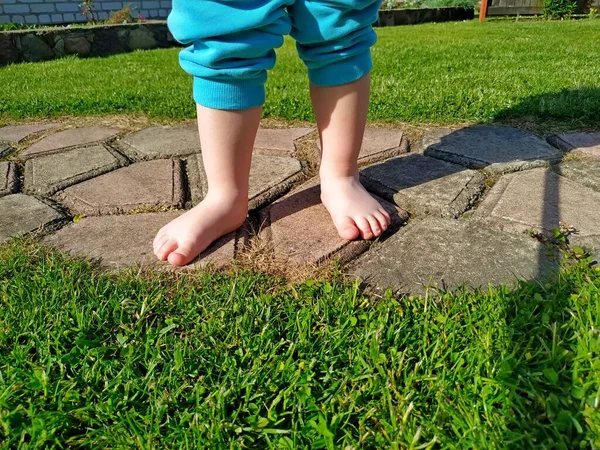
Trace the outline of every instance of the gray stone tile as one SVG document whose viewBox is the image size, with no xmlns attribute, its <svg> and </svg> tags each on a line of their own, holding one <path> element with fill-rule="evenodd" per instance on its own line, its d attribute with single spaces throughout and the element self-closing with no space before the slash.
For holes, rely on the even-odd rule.
<svg viewBox="0 0 600 450">
<path fill-rule="evenodd" d="M 485 177 L 477 171 L 466 169 L 460 166 L 418 154 L 408 154 L 367 167 L 361 171 L 361 180 L 367 189 L 383 198 L 392 202 L 414 215 L 433 215 L 445 217 L 458 217 L 471 207 L 484 190 L 485 186 Z"/>
<path fill-rule="evenodd" d="M 14 165 L 8 162 L 0 162 L 0 197 L 10 194 L 14 192 L 17 182 L 16 170 Z"/>
<path fill-rule="evenodd" d="M 600 161 L 600 133 L 571 133 L 567 134 L 553 135 L 547 138 L 548 142 L 561 150 L 583 155 Z"/>
<path fill-rule="evenodd" d="M 171 208 L 179 208 L 183 206 L 184 196 L 181 161 L 167 159 L 140 162 L 94 178 L 70 187 L 57 194 L 56 198 L 74 212 L 89 215 L 116 214 L 139 210 L 157 210 Z"/>
<path fill-rule="evenodd" d="M 547 276 L 556 271 L 556 263 L 549 255 L 544 245 L 524 235 L 511 234 L 485 228 L 471 221 L 436 218 L 426 218 L 412 223 L 386 241 L 372 249 L 351 266 L 350 272 L 377 290 L 383 291 L 389 288 L 403 293 L 424 294 L 428 288 L 452 290 L 467 285 L 476 288 L 486 288 L 490 285 L 513 285 L 520 279 L 529 280 Z"/>
<path fill-rule="evenodd" d="M 548 144 L 543 140 L 523 130 L 502 126 L 479 125 L 456 130 L 446 128 L 426 131 L 423 142 L 425 155 L 441 159 L 475 169 L 484 169 L 496 173 L 504 173 L 538 167 L 544 167 L 558 161 L 562 156 L 562 152 Z"/>
<path fill-rule="evenodd" d="M 201 152 L 201 147 L 197 124 L 192 125 L 170 126 L 164 126 L 148 128 L 129 135 L 115 142 L 119 149 L 133 159 L 140 160 L 157 159 L 189 155 Z"/>
<path fill-rule="evenodd" d="M 28 158 L 45 154 L 54 153 L 76 146 L 92 144 L 107 140 L 117 135 L 120 129 L 101 127 L 83 127 L 70 129 L 58 132 L 48 136 L 35 143 L 31 146 L 22 152 L 19 156 L 24 158 Z"/>
<path fill-rule="evenodd" d="M 77 148 L 59 153 L 49 154 L 27 160 L 25 166 L 24 188 L 27 193 L 42 195 L 50 195 L 71 185 L 110 171 L 120 166 L 123 162 L 122 158 L 114 154 L 101 145 L 91 147 Z"/>
<path fill-rule="evenodd" d="M 52 226 L 57 222 L 63 219 L 63 215 L 54 209 L 33 197 L 22 194 L 13 194 L 0 198 L 0 242 L 6 241 L 12 237 L 17 236 Z"/>
</svg>

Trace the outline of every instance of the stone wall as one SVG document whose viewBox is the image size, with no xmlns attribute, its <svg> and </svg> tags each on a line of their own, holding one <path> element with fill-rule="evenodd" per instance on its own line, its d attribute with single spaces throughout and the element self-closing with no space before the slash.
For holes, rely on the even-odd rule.
<svg viewBox="0 0 600 450">
<path fill-rule="evenodd" d="M 87 22 L 86 17 L 81 14 L 81 9 L 78 5 L 82 0 L 0 0 L 0 23 L 12 22 L 22 24 L 65 24 Z M 140 14 L 147 19 L 166 19 L 171 9 L 172 0 L 130 1 L 94 0 L 94 9 L 97 19 L 102 20 L 107 19 L 112 11 L 118 11 L 128 4 L 133 9 L 135 15 Z"/>
<path fill-rule="evenodd" d="M 87 27 L 51 28 L 4 32 L 0 32 L 0 65 L 27 61 L 34 62 L 59 58 L 66 55 L 76 55 L 80 57 L 101 56 L 125 52 L 140 49 L 164 48 L 181 45 L 173 39 L 164 21 L 158 21 L 141 24 L 92 26 Z"/>
</svg>

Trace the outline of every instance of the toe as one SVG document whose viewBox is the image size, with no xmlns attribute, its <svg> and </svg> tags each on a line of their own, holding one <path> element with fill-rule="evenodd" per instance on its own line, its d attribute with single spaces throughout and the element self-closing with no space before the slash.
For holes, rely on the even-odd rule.
<svg viewBox="0 0 600 450">
<path fill-rule="evenodd" d="M 374 214 L 374 216 L 377 220 L 381 228 L 382 232 L 386 230 L 388 228 L 389 224 L 388 220 L 383 214 L 378 211 Z"/>
<path fill-rule="evenodd" d="M 171 253 L 178 248 L 178 242 L 174 239 L 167 239 L 158 250 L 155 254 L 156 254 L 157 258 L 162 261 L 166 261 Z"/>
<path fill-rule="evenodd" d="M 380 224 L 378 220 L 374 215 L 369 215 L 371 216 L 367 216 L 367 221 L 369 222 L 370 228 L 374 237 L 376 237 L 380 236 L 383 231 L 383 229 Z"/>
<path fill-rule="evenodd" d="M 391 223 L 391 218 L 389 213 L 383 208 L 382 208 L 377 211 L 386 219 L 387 224 L 386 229 Z"/>
<path fill-rule="evenodd" d="M 366 240 L 371 239 L 373 238 L 373 234 L 371 230 L 371 226 L 369 222 L 365 217 L 359 216 L 354 218 L 357 227 L 359 228 L 361 237 Z"/>
<path fill-rule="evenodd" d="M 158 256 L 158 252 L 166 241 L 169 240 L 169 236 L 165 234 L 159 237 L 157 236 L 154 241 L 153 244 L 153 248 L 154 254 Z"/>
<path fill-rule="evenodd" d="M 168 262 L 176 266 L 183 266 L 187 264 L 193 260 L 197 255 L 198 257 L 198 252 L 195 252 L 191 247 L 187 246 L 180 246 L 174 251 L 168 255 Z"/>
<path fill-rule="evenodd" d="M 343 216 L 333 221 L 335 225 L 341 238 L 347 240 L 352 240 L 356 239 L 359 235 L 359 230 L 354 222 L 349 216 Z"/>
</svg>

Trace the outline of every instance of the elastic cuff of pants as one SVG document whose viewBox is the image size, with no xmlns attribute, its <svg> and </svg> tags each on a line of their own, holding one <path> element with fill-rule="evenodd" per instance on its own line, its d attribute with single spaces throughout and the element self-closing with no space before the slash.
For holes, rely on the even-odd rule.
<svg viewBox="0 0 600 450">
<path fill-rule="evenodd" d="M 372 68 L 373 64 L 370 51 L 359 54 L 316 69 L 308 69 L 308 75 L 309 79 L 314 85 L 327 87 L 340 85 L 350 83 L 358 80 L 368 74 Z"/>
<path fill-rule="evenodd" d="M 231 81 L 217 80 L 211 80 L 198 77 L 194 77 L 193 86 L 193 96 L 196 103 L 208 108 L 224 110 L 241 110 L 261 106 L 265 101 L 265 90 L 264 85 L 261 81 L 240 79 Z"/>
</svg>

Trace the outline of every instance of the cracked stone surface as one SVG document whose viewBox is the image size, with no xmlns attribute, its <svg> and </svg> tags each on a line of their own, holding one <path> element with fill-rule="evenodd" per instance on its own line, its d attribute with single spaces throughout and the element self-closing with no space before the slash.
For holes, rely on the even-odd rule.
<svg viewBox="0 0 600 450">
<path fill-rule="evenodd" d="M 300 162 L 293 158 L 262 155 L 253 154 L 249 182 L 249 209 L 253 210 L 271 202 L 287 191 L 303 176 Z M 187 166 L 191 196 L 193 205 L 199 204 L 206 194 L 208 188 L 202 159 L 200 155 L 195 155 L 187 158 Z"/>
<path fill-rule="evenodd" d="M 595 159 L 600 160 L 600 133 L 572 133 L 568 134 L 553 135 L 547 138 L 549 143 L 562 150 L 571 152 Z"/>
<path fill-rule="evenodd" d="M 424 154 L 475 169 L 483 169 L 495 173 L 503 173 L 547 166 L 561 159 L 563 153 L 550 145 L 543 140 L 525 131 L 519 129 L 503 126 L 478 125 L 471 127 L 455 130 L 447 128 L 430 130 L 426 131 L 423 140 Z"/>
<path fill-rule="evenodd" d="M 272 245 L 275 259 L 284 263 L 289 263 L 301 265 L 309 264 L 318 264 L 331 257 L 339 257 L 342 262 L 347 262 L 367 250 L 370 245 L 368 241 L 347 241 L 340 238 L 328 212 L 320 200 L 320 186 L 316 177 L 263 210 L 260 215 L 261 237 Z M 379 199 L 392 218 L 392 224 L 386 235 L 398 228 L 409 218 L 407 213 L 384 200 Z"/>
<path fill-rule="evenodd" d="M 99 144 L 91 147 L 77 148 L 59 153 L 50 154 L 26 160 L 25 166 L 24 190 L 29 193 L 41 195 L 50 195 L 71 185 L 110 171 L 120 166 L 123 160 Z"/>
<path fill-rule="evenodd" d="M 359 164 L 366 164 L 399 155 L 408 151 L 408 144 L 404 139 L 402 130 L 376 128 L 366 127 L 363 141 L 359 155 Z M 317 142 L 318 152 L 322 152 L 320 142 Z M 321 155 L 316 155 L 318 161 Z"/>
<path fill-rule="evenodd" d="M 2 141 L 15 144 L 23 140 L 30 135 L 36 133 L 58 127 L 60 124 L 51 123 L 47 124 L 28 124 L 7 126 L 0 128 L 0 141 Z"/>
<path fill-rule="evenodd" d="M 521 233 L 531 230 L 540 232 L 551 238 L 553 229 L 559 228 L 560 224 L 576 228 L 576 233 L 568 237 L 570 242 L 577 245 L 584 240 L 589 243 L 600 237 L 600 193 L 558 175 L 546 169 L 537 169 L 529 171 L 505 175 L 496 183 L 478 209 L 475 216 L 484 223 L 495 228 L 514 233 Z"/>
<path fill-rule="evenodd" d="M 595 190 L 600 192 L 600 160 L 585 159 L 570 160 L 559 164 L 553 167 L 553 169 L 556 173 Z"/>
<path fill-rule="evenodd" d="M 296 128 L 274 129 L 260 128 L 257 133 L 254 147 L 255 153 L 259 154 L 272 156 L 291 157 L 295 156 L 296 148 L 293 142 L 305 136 L 314 130 L 313 128 Z"/>
<path fill-rule="evenodd" d="M 177 208 L 183 206 L 184 196 L 181 161 L 167 159 L 140 162 L 94 178 L 70 187 L 57 194 L 57 199 L 71 210 L 88 215 L 117 214 L 143 209 L 154 209 Z"/>
<path fill-rule="evenodd" d="M 159 229 L 182 213 L 181 211 L 172 212 L 119 215 L 83 218 L 76 223 L 63 228 L 53 235 L 46 238 L 44 243 L 54 246 L 77 256 L 98 260 L 102 266 L 115 269 L 136 265 L 157 267 L 165 269 L 172 269 L 168 264 L 158 261 L 153 253 L 152 244 L 155 236 Z M 187 268 L 202 267 L 208 264 L 219 266 L 230 264 L 235 255 L 235 234 L 231 233 L 216 242 Z"/>
<path fill-rule="evenodd" d="M 33 197 L 22 194 L 13 194 L 0 198 L 0 242 L 6 241 L 12 237 L 17 236 L 38 230 L 50 226 L 63 218 L 62 214 L 49 206 Z"/>
<path fill-rule="evenodd" d="M 150 159 L 159 159 L 177 156 L 187 156 L 201 151 L 198 129 L 196 124 L 190 125 L 152 127 L 136 132 L 116 141 L 116 145 L 131 158 L 139 160 Z"/>
<path fill-rule="evenodd" d="M 485 186 L 485 177 L 477 171 L 466 169 L 464 167 L 418 154 L 407 154 L 366 168 L 361 171 L 361 180 L 367 189 L 383 198 L 392 202 L 414 215 L 434 215 L 444 217 L 458 217 L 471 207 L 484 190 Z"/>
<path fill-rule="evenodd" d="M 422 295 L 428 287 L 453 290 L 464 284 L 476 288 L 502 284 L 514 285 L 517 279 L 528 280 L 548 275 L 555 270 L 556 264 L 542 244 L 524 235 L 506 233 L 482 227 L 472 221 L 435 218 L 426 218 L 420 221 L 412 222 L 399 232 L 360 258 L 350 269 L 352 274 L 375 288 L 385 289 L 390 287 L 399 292 Z"/>
<path fill-rule="evenodd" d="M 28 158 L 45 154 L 58 152 L 64 149 L 71 147 L 96 143 L 107 140 L 117 135 L 120 130 L 115 128 L 99 127 L 82 127 L 61 131 L 48 136 L 35 143 L 20 154 L 21 157 Z"/>
<path fill-rule="evenodd" d="M 14 165 L 8 162 L 0 162 L 0 197 L 13 193 L 15 189 L 17 181 L 16 172 L 14 168 Z"/>
</svg>

